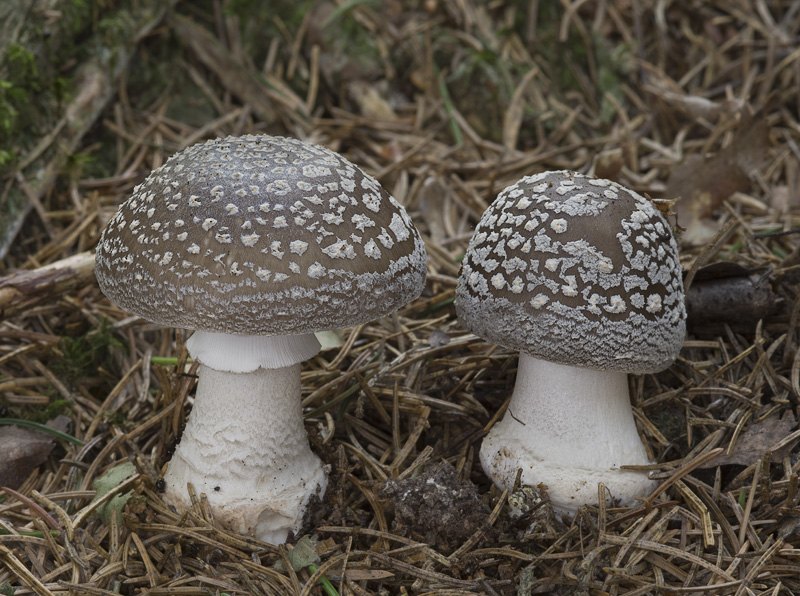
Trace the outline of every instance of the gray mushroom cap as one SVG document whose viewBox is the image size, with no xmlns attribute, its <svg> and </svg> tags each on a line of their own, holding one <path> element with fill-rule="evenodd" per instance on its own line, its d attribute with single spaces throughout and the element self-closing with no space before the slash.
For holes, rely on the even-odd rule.
<svg viewBox="0 0 800 596">
<path fill-rule="evenodd" d="M 144 180 L 110 220 L 98 244 L 95 271 L 102 292 L 123 309 L 159 324 L 213 332 L 237 334 L 300 334 L 363 323 L 388 314 L 418 297 L 425 283 L 426 255 L 421 237 L 402 206 L 370 176 L 338 154 L 326 148 L 283 137 L 249 136 L 209 140 L 177 153 Z"/>
<path fill-rule="evenodd" d="M 526 177 L 502 191 L 480 220 L 464 257 L 456 291 L 457 316 L 467 328 L 488 341 L 555 363 L 604 370 L 638 373 L 653 372 L 666 368 L 676 357 L 684 340 L 686 312 L 677 245 L 666 220 L 650 201 L 616 183 L 566 171 L 554 171 Z"/>
</svg>

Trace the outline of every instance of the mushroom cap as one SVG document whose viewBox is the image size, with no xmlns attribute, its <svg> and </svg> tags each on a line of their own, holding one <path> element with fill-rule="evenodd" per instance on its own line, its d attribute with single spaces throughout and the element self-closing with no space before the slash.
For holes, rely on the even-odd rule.
<svg viewBox="0 0 800 596">
<path fill-rule="evenodd" d="M 261 335 L 301 334 L 363 323 L 391 313 L 419 296 L 426 278 L 426 255 L 423 242 L 403 207 L 372 177 L 332 150 L 290 138 L 248 135 L 207 141 L 187 148 L 173 156 L 138 185 L 109 222 L 98 245 L 95 271 L 102 292 L 125 310 L 159 324 L 213 332 Z"/>
<path fill-rule="evenodd" d="M 503 190 L 483 215 L 466 251 L 456 291 L 456 311 L 463 324 L 483 339 L 555 363 L 604 370 L 638 373 L 653 372 L 666 368 L 676 357 L 684 340 L 686 312 L 678 248 L 667 221 L 650 201 L 617 183 L 567 171 L 552 171 L 526 177 Z"/>
</svg>

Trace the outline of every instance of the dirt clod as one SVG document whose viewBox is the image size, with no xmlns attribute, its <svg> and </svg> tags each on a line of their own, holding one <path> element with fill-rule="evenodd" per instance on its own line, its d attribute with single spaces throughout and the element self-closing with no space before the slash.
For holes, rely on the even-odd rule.
<svg viewBox="0 0 800 596">
<path fill-rule="evenodd" d="M 472 483 L 460 481 L 454 468 L 444 461 L 426 470 L 414 479 L 389 480 L 382 485 L 378 493 L 379 497 L 389 499 L 394 507 L 394 520 L 393 531 L 426 542 L 435 548 L 445 552 L 451 552 L 477 531 L 488 524 L 489 508 L 479 499 L 477 488 Z"/>
</svg>

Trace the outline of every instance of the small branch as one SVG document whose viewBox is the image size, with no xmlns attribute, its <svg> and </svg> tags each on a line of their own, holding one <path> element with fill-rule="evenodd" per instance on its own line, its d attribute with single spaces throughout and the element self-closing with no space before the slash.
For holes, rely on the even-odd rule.
<svg viewBox="0 0 800 596">
<path fill-rule="evenodd" d="M 18 271 L 0 279 L 0 317 L 8 317 L 31 308 L 38 303 L 56 300 L 65 292 L 94 282 L 94 252 L 86 251 L 33 270 Z"/>
</svg>

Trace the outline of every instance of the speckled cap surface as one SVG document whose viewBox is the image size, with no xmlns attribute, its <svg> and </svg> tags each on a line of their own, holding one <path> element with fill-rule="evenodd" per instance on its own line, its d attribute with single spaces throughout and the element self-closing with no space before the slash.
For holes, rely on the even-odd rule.
<svg viewBox="0 0 800 596">
<path fill-rule="evenodd" d="M 481 218 L 464 257 L 456 291 L 456 308 L 459 319 L 467 328 L 488 341 L 555 363 L 599 369 L 637 373 L 654 372 L 666 368 L 676 357 L 684 340 L 686 312 L 677 245 L 666 220 L 650 201 L 616 183 L 562 170 L 528 176 L 503 190 Z"/>
<path fill-rule="evenodd" d="M 95 270 L 102 292 L 126 311 L 163 325 L 234 334 L 298 334 L 364 323 L 392 312 L 419 296 L 426 277 L 426 255 L 422 240 L 402 206 L 383 189 L 376 180 L 334 151 L 292 139 L 263 135 L 217 139 L 187 147 L 150 174 L 110 220 L 98 244 Z"/>
</svg>

